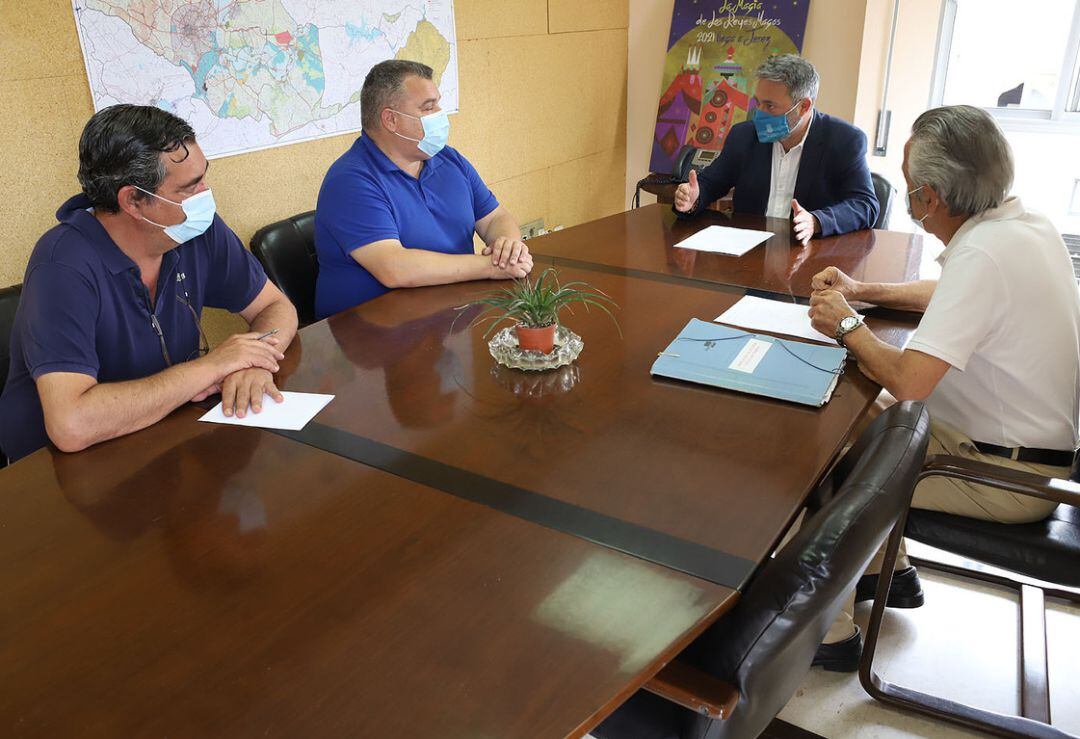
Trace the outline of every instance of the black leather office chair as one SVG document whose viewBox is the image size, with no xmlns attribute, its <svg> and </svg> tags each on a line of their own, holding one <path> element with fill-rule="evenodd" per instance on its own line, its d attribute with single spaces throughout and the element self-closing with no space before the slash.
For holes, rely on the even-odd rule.
<svg viewBox="0 0 1080 739">
<path fill-rule="evenodd" d="M 8 375 L 10 360 L 10 346 L 11 334 L 22 288 L 21 284 L 11 286 L 0 289 L 0 391 L 2 391 Z"/>
<path fill-rule="evenodd" d="M 11 334 L 21 292 L 22 284 L 0 289 L 0 393 L 2 391 L 9 373 L 10 361 L 10 346 Z M 6 465 L 6 458 L 0 449 L 0 468 Z"/>
<path fill-rule="evenodd" d="M 890 683 L 874 672 L 873 663 L 883 615 L 885 597 L 891 576 L 879 577 L 879 586 L 868 627 L 859 678 L 869 694 L 882 702 L 1000 736 L 1019 737 L 1065 737 L 1072 736 L 1051 726 L 1044 600 L 1045 594 L 1080 604 L 1080 532 L 1080 485 L 1075 467 L 1070 480 L 1052 479 L 964 458 L 942 455 L 929 458 L 920 477 L 945 476 L 1059 503 L 1053 514 L 1044 521 L 1027 524 L 1000 524 L 937 512 L 912 510 L 908 518 L 906 537 L 1015 574 L 1015 576 L 911 557 L 912 563 L 921 568 L 934 569 L 1015 589 L 1020 595 L 1020 632 L 1021 716 L 1010 716 L 987 711 Z M 883 573 L 891 573 L 900 541 L 891 541 L 883 565 Z M 1028 578 L 1064 587 L 1045 587 Z"/>
<path fill-rule="evenodd" d="M 890 182 L 883 176 L 877 173 L 871 173 L 872 182 L 875 193 L 879 203 L 879 212 L 873 228 L 878 229 L 888 228 L 888 226 L 896 190 Z"/>
<path fill-rule="evenodd" d="M 835 474 L 840 490 L 758 573 L 734 608 L 592 732 L 602 739 L 748 739 L 761 735 L 805 678 L 816 651 L 844 601 L 887 536 L 899 537 L 917 477 L 925 459 L 930 419 L 921 402 L 900 402 L 877 418 L 838 465 Z"/>
<path fill-rule="evenodd" d="M 319 269 L 314 240 L 314 211 L 309 211 L 265 226 L 257 231 L 251 241 L 251 249 L 271 279 L 296 307 L 301 327 L 315 321 L 315 289 Z"/>
</svg>

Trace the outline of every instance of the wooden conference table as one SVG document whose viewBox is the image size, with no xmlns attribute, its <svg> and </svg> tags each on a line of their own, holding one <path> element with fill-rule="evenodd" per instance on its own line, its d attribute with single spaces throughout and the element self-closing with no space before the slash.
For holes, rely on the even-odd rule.
<svg viewBox="0 0 1080 739">
<path fill-rule="evenodd" d="M 807 254 L 776 240 L 740 259 L 674 252 L 672 241 L 723 216 L 709 214 L 695 225 L 673 224 L 669 213 L 654 205 L 532 241 L 538 268 L 556 263 L 564 279 L 586 279 L 618 301 L 622 335 L 604 316 L 579 312 L 565 321 L 586 343 L 577 364 L 549 374 L 526 374 L 498 368 L 487 354 L 486 341 L 453 310 L 486 285 L 470 284 L 397 291 L 302 330 L 282 366 L 284 389 L 336 393 L 336 399 L 303 431 L 282 433 L 196 423 L 202 410 L 186 406 L 152 428 L 71 456 L 43 449 L 0 473 L 0 733 L 20 735 L 551 737 L 586 733 L 729 608 L 833 461 L 879 390 L 851 364 L 827 406 L 814 409 L 650 378 L 652 359 L 692 316 L 711 320 L 749 289 L 773 291 L 786 268 L 795 295 L 806 294 L 806 271 L 830 259 L 865 277 L 897 278 L 920 244 L 881 231 L 821 241 Z M 903 343 L 913 324 L 910 315 L 870 315 L 871 328 L 894 344 Z"/>
<path fill-rule="evenodd" d="M 923 239 L 915 234 L 876 230 L 866 230 L 811 241 L 807 247 L 801 247 L 791 234 L 788 220 L 706 211 L 693 219 L 677 220 L 668 205 L 654 204 L 574 228 L 555 232 L 529 243 L 537 252 L 554 258 L 554 264 L 598 268 L 633 277 L 664 278 L 677 283 L 709 287 L 732 286 L 778 293 L 776 297 L 809 296 L 812 277 L 827 267 L 835 265 L 859 281 L 901 282 L 918 279 L 923 252 Z M 740 258 L 676 248 L 674 245 L 709 224 L 773 232 L 769 240 Z"/>
</svg>

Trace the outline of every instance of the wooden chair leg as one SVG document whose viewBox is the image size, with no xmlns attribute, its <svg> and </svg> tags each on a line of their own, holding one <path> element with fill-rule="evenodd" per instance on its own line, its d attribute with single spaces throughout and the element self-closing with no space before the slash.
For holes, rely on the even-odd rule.
<svg viewBox="0 0 1080 739">
<path fill-rule="evenodd" d="M 1026 613 L 1029 624 L 1021 638 L 1022 649 L 1027 649 L 1032 662 L 1030 686 L 1026 688 L 1030 703 L 1031 717 L 1004 715 L 924 693 L 885 681 L 874 671 L 873 664 L 892 576 L 906 521 L 906 515 L 890 535 L 867 630 L 859 674 L 861 684 L 869 695 L 880 702 L 997 736 L 1010 737 L 1036 737 L 1050 739 L 1078 739 L 1074 736 L 1036 719 L 1042 710 L 1041 701 L 1045 697 L 1045 717 L 1049 721 L 1049 707 L 1047 687 L 1045 683 L 1045 616 L 1040 592 L 1038 598 L 1030 595 Z M 1044 671 L 1040 677 L 1037 667 L 1040 659 Z M 1040 616 L 1034 616 L 1037 606 Z"/>
</svg>

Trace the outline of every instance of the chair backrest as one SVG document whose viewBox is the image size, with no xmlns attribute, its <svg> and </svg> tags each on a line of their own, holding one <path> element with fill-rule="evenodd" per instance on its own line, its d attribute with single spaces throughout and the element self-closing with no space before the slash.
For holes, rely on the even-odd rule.
<svg viewBox="0 0 1080 739">
<path fill-rule="evenodd" d="M 21 293 L 22 285 L 19 284 L 4 288 L 0 288 L 0 394 L 2 392 L 9 374 L 10 364 L 10 347 L 12 330 Z M 0 449 L 0 468 L 6 466 L 6 458 Z"/>
<path fill-rule="evenodd" d="M 258 230 L 251 239 L 251 249 L 271 279 L 296 307 L 301 326 L 315 321 L 315 292 L 318 273 L 318 264 L 314 239 L 314 211 L 309 211 L 268 225 Z"/>
<path fill-rule="evenodd" d="M 929 431 L 929 416 L 922 403 L 908 401 L 889 408 L 870 425 L 846 458 L 845 476 L 836 495 L 756 575 L 733 610 L 685 651 L 680 658 L 732 684 L 740 691 L 739 703 L 729 719 L 710 723 L 703 717 L 693 717 L 697 727 L 683 736 L 757 737 L 793 695 L 805 677 L 815 653 L 843 603 L 892 529 L 904 516 L 925 457 Z"/>
<path fill-rule="evenodd" d="M 892 184 L 883 176 L 877 173 L 871 173 L 872 184 L 879 204 L 879 212 L 876 220 L 873 226 L 876 229 L 886 228 L 888 226 L 895 193 L 896 191 Z"/>
<path fill-rule="evenodd" d="M 0 393 L 2 391 L 9 373 L 11 336 L 16 312 L 21 294 L 22 284 L 0 289 Z"/>
</svg>

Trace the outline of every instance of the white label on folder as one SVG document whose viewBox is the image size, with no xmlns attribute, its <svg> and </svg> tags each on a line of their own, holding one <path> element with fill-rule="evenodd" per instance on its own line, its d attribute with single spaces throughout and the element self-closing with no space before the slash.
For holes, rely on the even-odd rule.
<svg viewBox="0 0 1080 739">
<path fill-rule="evenodd" d="M 772 345 L 772 343 L 755 338 L 751 338 L 741 350 L 729 366 L 729 369 L 752 374 Z"/>
</svg>

